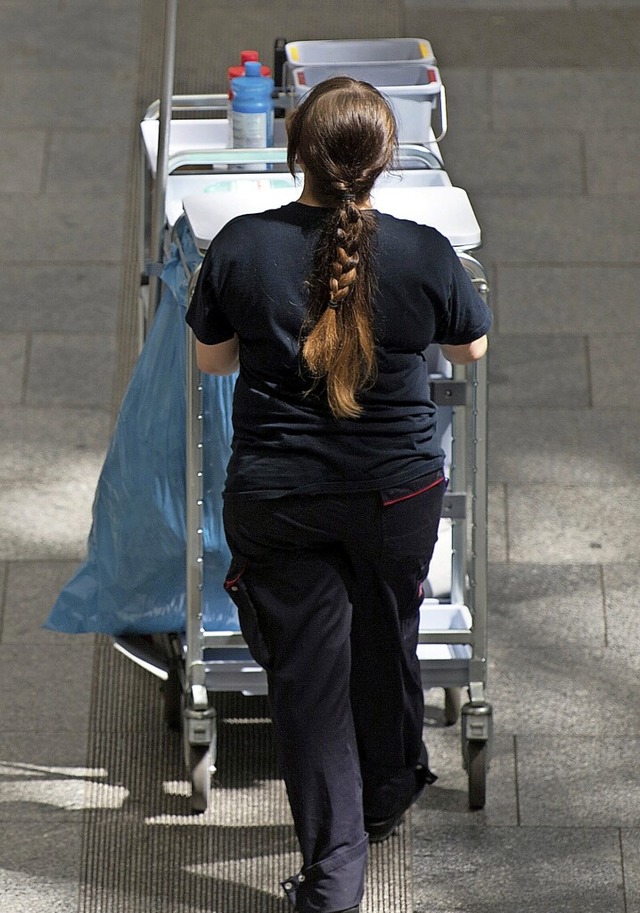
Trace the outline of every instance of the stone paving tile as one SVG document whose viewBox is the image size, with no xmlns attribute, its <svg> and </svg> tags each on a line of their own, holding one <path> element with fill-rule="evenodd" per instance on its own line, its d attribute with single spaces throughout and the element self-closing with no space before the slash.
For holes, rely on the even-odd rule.
<svg viewBox="0 0 640 913">
<path fill-rule="evenodd" d="M 0 483 L 0 513 L 4 519 L 0 531 L 0 560 L 80 560 L 86 555 L 86 544 L 91 522 L 91 510 L 97 479 L 86 478 L 46 484 L 37 481 Z"/>
<path fill-rule="evenodd" d="M 56 131 L 53 135 L 48 160 L 44 189 L 48 192 L 62 192 L 66 191 L 79 193 L 108 192 L 117 187 L 125 187 L 128 176 L 129 161 L 133 150 L 128 132 L 94 132 Z"/>
<path fill-rule="evenodd" d="M 586 136 L 587 189 L 590 194 L 631 194 L 640 195 L 640 175 L 636 160 L 636 152 L 640 145 L 640 134 L 636 132 L 598 133 L 587 131 Z"/>
<path fill-rule="evenodd" d="M 614 17 L 609 9 L 576 9 L 576 4 L 549 4 L 543 8 L 541 4 L 527 3 L 516 9 L 513 5 L 494 3 L 491 10 L 486 3 L 470 1 L 466 4 L 440 2 L 428 5 L 428 18 L 424 16 L 427 2 L 405 4 L 405 34 L 422 34 L 430 40 L 435 50 L 439 65 L 443 68 L 460 65 L 494 69 L 506 67 L 531 68 L 584 67 L 593 52 L 597 53 L 598 61 L 610 68 L 637 67 L 639 47 L 639 22 L 637 2 L 630 0 L 627 11 L 621 10 Z"/>
<path fill-rule="evenodd" d="M 488 498 L 488 514 L 489 520 L 488 547 L 489 561 L 507 561 L 506 500 L 506 494 L 504 485 L 489 485 Z"/>
<path fill-rule="evenodd" d="M 554 909 L 566 913 L 625 913 L 622 880 L 619 833 L 616 828 L 569 829 L 565 828 L 462 827 L 450 828 L 430 824 L 426 819 L 424 825 L 413 823 L 412 832 L 416 869 L 414 876 L 414 899 L 416 913 L 451 913 L 455 910 L 471 913 L 548 913 Z"/>
<path fill-rule="evenodd" d="M 31 69 L 0 65 L 0 108 L 2 112 L 4 129 L 41 129 L 45 128 L 64 129 L 95 128 L 106 124 L 110 129 L 130 127 L 133 111 L 132 87 L 135 83 L 134 70 L 110 69 Z"/>
<path fill-rule="evenodd" d="M 640 339 L 636 324 L 629 327 L 629 332 L 616 335 L 592 336 L 589 341 L 590 362 L 593 381 L 593 403 L 605 410 L 611 408 L 623 408 L 629 410 L 638 410 L 640 406 L 640 383 L 637 370 L 638 350 Z"/>
<path fill-rule="evenodd" d="M 0 560 L 0 639 L 1 641 L 3 627 L 5 602 L 6 600 L 6 585 L 8 573 L 8 563 Z"/>
<path fill-rule="evenodd" d="M 126 201 L 124 193 L 119 191 L 108 194 L 83 194 L 59 193 L 40 196 L 9 194 L 0 195 L 0 258 L 11 263 L 40 261 L 75 262 L 81 256 L 87 261 L 96 261 L 100 263 L 120 263 L 123 251 L 123 226 Z"/>
<path fill-rule="evenodd" d="M 108 265 L 78 262 L 55 265 L 31 263 L 3 264 L 0 292 L 0 331 L 5 333 L 22 331 L 53 332 L 68 334 L 103 332 L 108 335 L 116 333 L 118 304 L 121 291 L 122 267 L 116 263 Z"/>
<path fill-rule="evenodd" d="M 491 607 L 489 607 L 488 698 L 494 709 L 494 722 L 500 732 L 539 738 L 590 737 L 605 744 L 608 739 L 628 733 L 634 738 L 640 730 L 640 713 L 636 703 L 628 699 L 640 671 L 640 657 L 628 650 L 611 647 L 599 650 L 576 648 L 575 644 L 566 645 L 562 639 L 552 646 L 534 650 L 524 648 L 510 649 L 500 644 L 496 634 L 496 626 L 491 624 Z"/>
<path fill-rule="evenodd" d="M 638 289 L 640 285 L 640 267 L 622 263 L 612 266 L 583 264 L 577 265 L 565 264 L 557 266 L 499 265 L 493 290 L 499 303 L 500 331 L 504 333 L 591 334 L 597 337 L 603 334 L 622 332 L 636 325 L 638 310 Z M 601 251 L 601 259 L 606 258 L 606 251 Z"/>
<path fill-rule="evenodd" d="M 640 654 L 640 628 L 638 624 L 638 610 L 640 602 L 639 584 L 640 578 L 640 563 L 626 565 L 616 564 L 605 566 L 603 570 L 607 620 L 607 640 L 611 646 L 636 655 Z"/>
<path fill-rule="evenodd" d="M 637 534 L 640 522 L 640 495 L 637 486 L 567 487 L 550 485 L 508 486 L 509 552 L 511 561 L 548 564 L 569 563 L 588 564 L 627 563 L 638 559 Z"/>
<path fill-rule="evenodd" d="M 574 0 L 576 6 L 578 10 L 595 8 L 607 10 L 613 10 L 626 9 L 637 10 L 637 0 Z"/>
<path fill-rule="evenodd" d="M 42 187 L 43 171 L 45 156 L 46 134 L 44 130 L 3 130 L 0 136 L 0 193 L 22 192 L 39 193 Z"/>
<path fill-rule="evenodd" d="M 489 72 L 470 67 L 445 67 L 440 74 L 445 85 L 449 126 L 448 134 L 471 137 L 477 132 L 481 136 L 485 135 L 491 124 L 490 97 L 491 85 Z M 466 187 L 467 176 L 461 167 L 457 166 L 454 153 L 447 160 L 447 170 L 454 184 Z M 457 140 L 452 140 L 452 154 L 454 149 L 453 144 Z M 446 146 L 446 138 L 443 142 L 443 150 Z"/>
<path fill-rule="evenodd" d="M 456 121 L 452 117 L 452 128 L 440 145 L 445 163 L 455 162 L 456 173 L 464 176 L 463 186 L 469 194 L 479 193 L 516 196 L 520 194 L 545 193 L 560 195 L 580 194 L 584 192 L 584 155 L 582 138 L 576 133 L 567 132 L 521 131 L 480 132 L 476 127 L 471 139 L 468 132 L 455 128 Z"/>
<path fill-rule="evenodd" d="M 19 6 L 4 6 L 0 15 L 0 58 L 2 65 L 36 69 L 73 69 L 79 72 L 106 67 L 130 70 L 137 59 L 139 30 L 139 9 L 136 3 L 127 7 L 106 9 L 95 6 L 89 15 L 82 15 L 77 11 L 53 2 L 48 4 L 23 4 Z"/>
<path fill-rule="evenodd" d="M 548 826 L 576 828 L 634 827 L 637 823 L 640 804 L 640 781 L 637 775 L 637 760 L 640 742 L 629 733 L 629 739 L 623 736 L 595 739 L 589 732 L 589 721 L 585 720 L 585 733 L 583 737 L 546 738 L 542 736 L 517 736 L 518 789 L 520 820 L 523 827 Z"/>
<path fill-rule="evenodd" d="M 86 766 L 88 733 L 83 729 L 74 733 L 68 730 L 60 733 L 48 732 L 46 742 L 42 739 L 37 731 L 20 729 L 16 731 L 9 731 L 3 728 L 0 738 L 0 765 L 22 765 L 25 780 L 31 772 L 35 780 L 40 774 L 44 775 L 48 772 L 39 768 L 50 768 L 53 774 L 55 768 L 61 777 L 65 768 L 71 773 L 75 769 L 82 771 Z M 10 782 L 12 771 L 4 769 L 2 775 L 4 785 Z M 15 775 L 19 776 L 20 772 L 16 766 Z M 0 805 L 0 815 L 4 806 Z"/>
<path fill-rule="evenodd" d="M 591 67 L 573 68 L 496 70 L 493 75 L 493 105 L 494 125 L 497 129 L 524 130 L 541 129 L 580 130 L 599 133 L 625 131 L 630 124 L 636 126 L 640 113 L 640 83 L 634 70 L 620 71 L 608 69 L 605 61 L 596 60 Z M 602 98 L 600 105 L 595 101 Z"/>
<path fill-rule="evenodd" d="M 0 406 L 0 482 L 19 482 L 29 484 L 36 480 L 41 484 L 95 479 L 101 468 L 110 435 L 110 417 L 107 411 L 96 409 L 54 407 Z"/>
<path fill-rule="evenodd" d="M 17 333 L 5 334 L 0 332 L 0 405 L 21 403 L 23 395 L 23 389 L 26 357 L 27 353 L 27 338 L 25 334 Z"/>
<path fill-rule="evenodd" d="M 72 812 L 77 812 L 86 807 L 87 784 L 91 781 L 106 784 L 107 771 L 87 769 L 87 732 L 82 730 L 75 732 L 47 733 L 46 741 L 36 732 L 3 732 L 0 738 L 0 822 L 8 820 L 25 822 L 35 818 L 41 821 L 54 815 L 63 820 Z"/>
<path fill-rule="evenodd" d="M 9 563 L 7 579 L 1 642 L 5 644 L 16 643 L 31 644 L 42 644 L 43 651 L 52 645 L 73 641 L 58 633 L 48 630 L 43 630 L 42 626 L 61 590 L 77 569 L 78 563 L 74 561 L 18 561 Z"/>
<path fill-rule="evenodd" d="M 82 827 L 81 812 L 75 812 L 68 815 L 68 820 L 34 821 L 4 821 L 0 834 L 0 913 L 69 913 L 74 913 L 78 908 Z"/>
<path fill-rule="evenodd" d="M 589 409 L 572 409 L 569 403 L 563 400 L 556 409 L 496 407 L 490 410 L 488 442 L 489 449 L 488 470 L 490 480 L 523 485 L 534 483 L 579 487 L 574 499 L 581 500 L 580 488 L 586 493 L 590 486 L 624 485 L 640 483 L 640 463 L 637 452 L 637 443 L 640 433 L 640 416 L 637 411 L 612 406 Z"/>
<path fill-rule="evenodd" d="M 54 819 L 61 822 L 77 819 L 85 809 L 120 809 L 129 796 L 129 790 L 115 781 L 112 772 L 103 767 L 87 768 L 86 732 L 65 732 L 56 737 L 53 733 L 47 740 L 47 750 L 44 754 L 38 747 L 38 742 L 28 733 L 16 732 L 11 734 L 10 744 L 0 743 L 0 821 L 11 820 L 14 824 L 20 821 L 27 827 L 34 819 L 44 823 Z"/>
<path fill-rule="evenodd" d="M 627 905 L 625 913 L 639 913 L 640 909 L 640 828 L 622 830 L 622 847 L 624 864 L 625 884 L 625 893 Z"/>
<path fill-rule="evenodd" d="M 220 4 L 217 12 L 204 0 L 186 0 L 183 10 L 184 22 L 189 22 L 192 15 L 197 11 L 201 24 L 213 26 L 223 21 L 233 35 L 238 24 L 244 30 L 252 27 L 252 23 L 277 29 L 285 26 L 284 30 L 275 34 L 282 34 L 290 40 L 301 40 L 312 37 L 326 39 L 356 37 L 392 37 L 400 34 L 403 1 L 395 0 L 383 5 L 357 2 L 347 8 L 338 0 L 326 0 L 322 5 L 312 0 L 298 0 L 294 5 L 287 0 L 274 0 L 267 9 L 260 4 L 247 4 L 242 10 L 228 2 Z M 238 23 L 228 22 L 229 14 L 235 10 L 238 15 Z"/>
<path fill-rule="evenodd" d="M 33 334 L 26 397 L 28 405 L 44 405 L 95 406 L 108 408 L 110 404 L 116 351 L 115 339 L 109 336 L 80 334 L 70 336 L 50 333 L 46 334 Z"/>
<path fill-rule="evenodd" d="M 534 335 L 505 336 L 495 332 L 491 339 L 491 355 L 489 369 L 489 391 L 491 407 L 509 406 L 514 407 L 522 406 L 553 407 L 557 404 L 571 403 L 577 408 L 589 406 L 591 402 L 586 340 L 581 337 Z"/>
<path fill-rule="evenodd" d="M 558 642 L 562 641 L 565 648 L 575 650 L 578 655 L 605 648 L 606 629 L 603 584 L 600 567 L 585 565 L 562 565 L 501 564 L 492 563 L 489 578 L 489 602 L 492 645 L 505 649 L 542 650 L 548 648 L 553 650 Z"/>
<path fill-rule="evenodd" d="M 572 6 L 572 0 L 451 0 L 446 6 L 455 9 L 465 10 L 469 9 L 496 12 L 516 10 L 545 9 L 567 9 Z M 414 8 L 428 10 L 442 8 L 445 0 L 404 0 L 404 5 L 409 9 Z"/>
<path fill-rule="evenodd" d="M 535 196 L 525 198 L 493 197 L 475 193 L 472 200 L 477 219 L 482 227 L 483 247 L 480 253 L 480 261 L 487 264 L 493 260 L 502 265 L 542 263 L 546 268 L 567 262 L 610 265 L 620 262 L 625 267 L 637 264 L 640 259 L 632 240 L 640 230 L 640 209 L 633 197 L 613 197 L 602 198 Z"/>
<path fill-rule="evenodd" d="M 133 6 L 135 9 L 136 3 L 132 4 L 131 0 L 57 0 L 58 4 L 64 9 L 73 12 L 77 11 L 82 13 L 92 11 L 96 9 L 107 10 L 124 10 L 129 9 Z M 30 0 L 36 3 L 47 2 L 47 0 Z M 11 2 L 16 2 L 16 0 L 11 0 Z"/>
<path fill-rule="evenodd" d="M 43 740 L 48 732 L 58 733 L 87 731 L 89 720 L 91 685 L 93 670 L 93 638 L 73 638 L 60 635 L 59 644 L 48 644 L 46 673 L 43 669 L 43 649 L 41 644 L 0 644 L 0 709 L 6 732 L 39 732 Z"/>
</svg>

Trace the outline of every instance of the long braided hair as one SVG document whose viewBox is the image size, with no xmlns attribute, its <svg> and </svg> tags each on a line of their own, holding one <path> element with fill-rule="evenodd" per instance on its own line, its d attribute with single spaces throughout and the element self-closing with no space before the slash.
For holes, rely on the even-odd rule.
<svg viewBox="0 0 640 913">
<path fill-rule="evenodd" d="M 300 162 L 319 202 L 329 210 L 320 234 L 307 284 L 309 289 L 309 305 L 301 336 L 303 363 L 316 383 L 324 378 L 330 410 L 336 418 L 356 418 L 362 413 L 356 395 L 374 381 L 376 364 L 372 301 L 375 289 L 372 252 L 376 223 L 373 211 L 359 208 L 366 202 L 378 176 L 391 165 L 397 146 L 396 120 L 389 106 L 379 91 L 369 84 L 347 77 L 333 77 L 316 86 L 288 116 L 288 167 L 295 177 L 295 162 Z"/>
</svg>

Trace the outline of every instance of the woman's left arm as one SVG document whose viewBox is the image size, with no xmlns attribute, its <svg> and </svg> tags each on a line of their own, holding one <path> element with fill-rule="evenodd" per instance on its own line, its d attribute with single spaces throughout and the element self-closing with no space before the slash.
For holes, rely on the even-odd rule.
<svg viewBox="0 0 640 913">
<path fill-rule="evenodd" d="M 229 375 L 235 373 L 239 367 L 239 343 L 238 336 L 234 335 L 231 339 L 212 345 L 207 345 L 196 339 L 196 359 L 198 367 L 203 372 L 214 375 Z"/>
</svg>

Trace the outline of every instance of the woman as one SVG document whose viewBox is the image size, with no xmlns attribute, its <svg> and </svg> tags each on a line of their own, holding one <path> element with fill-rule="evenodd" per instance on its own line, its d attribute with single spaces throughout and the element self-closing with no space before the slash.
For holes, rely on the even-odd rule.
<svg viewBox="0 0 640 913">
<path fill-rule="evenodd" d="M 443 454 L 434 442 L 435 408 L 430 400 L 425 348 L 439 342 L 449 360 L 465 364 L 483 356 L 492 316 L 473 288 L 448 241 L 435 230 L 372 211 L 369 197 L 377 177 L 392 164 L 396 149 L 396 123 L 387 102 L 371 85 L 340 76 L 316 86 L 288 117 L 288 165 L 305 173 L 301 198 L 283 208 L 232 220 L 215 238 L 205 258 L 187 318 L 195 334 L 199 367 L 215 375 L 240 371 L 234 395 L 234 437 L 225 490 L 224 524 L 233 559 L 226 585 L 238 607 L 242 631 L 255 659 L 266 668 L 277 752 L 303 856 L 303 870 L 282 885 L 299 913 L 356 912 L 362 899 L 368 842 L 387 838 L 433 776 L 422 739 L 423 695 L 416 649 L 422 587 L 436 539 L 444 491 Z"/>
</svg>

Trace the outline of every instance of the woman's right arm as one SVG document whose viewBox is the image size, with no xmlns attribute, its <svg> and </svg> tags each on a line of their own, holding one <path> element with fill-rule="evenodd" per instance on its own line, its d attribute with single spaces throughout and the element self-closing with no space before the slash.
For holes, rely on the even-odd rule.
<svg viewBox="0 0 640 913">
<path fill-rule="evenodd" d="M 460 260 L 451 246 L 446 242 L 448 248 L 449 260 L 451 272 L 448 298 L 444 312 L 445 316 L 436 333 L 435 341 L 440 342 L 443 354 L 447 360 L 454 364 L 463 365 L 470 364 L 480 359 L 486 354 L 488 346 L 487 334 L 492 324 L 493 317 L 487 303 L 475 289 L 471 280 Z"/>
<path fill-rule="evenodd" d="M 472 363 L 480 359 L 486 354 L 488 346 L 488 340 L 487 335 L 484 335 L 468 344 L 456 345 L 444 344 L 440 347 L 446 359 L 453 364 L 464 365 Z"/>
</svg>

